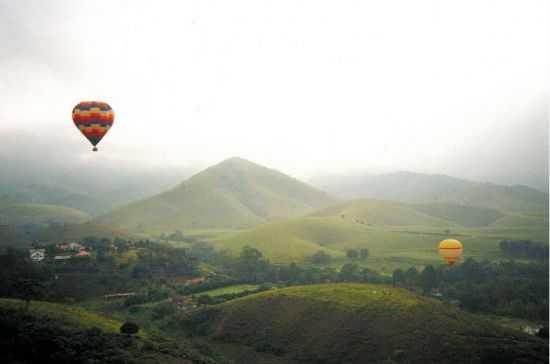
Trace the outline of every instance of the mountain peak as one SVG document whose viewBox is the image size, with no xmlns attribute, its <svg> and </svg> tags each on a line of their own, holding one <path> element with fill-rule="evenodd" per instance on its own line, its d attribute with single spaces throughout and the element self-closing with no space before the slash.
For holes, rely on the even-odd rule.
<svg viewBox="0 0 550 364">
<path fill-rule="evenodd" d="M 232 157 L 196 174 L 176 188 L 117 210 L 101 218 L 126 229 L 154 232 L 169 232 L 177 230 L 216 228 L 240 228 L 253 226 L 274 219 L 293 217 L 307 214 L 320 207 L 324 207 L 333 202 L 327 194 L 282 173 L 239 157 Z"/>
<path fill-rule="evenodd" d="M 227 166 L 231 167 L 232 166 L 249 166 L 262 167 L 262 166 L 258 164 L 243 158 L 236 156 L 234 156 L 226 159 L 215 165 L 211 167 L 213 168 Z"/>
</svg>

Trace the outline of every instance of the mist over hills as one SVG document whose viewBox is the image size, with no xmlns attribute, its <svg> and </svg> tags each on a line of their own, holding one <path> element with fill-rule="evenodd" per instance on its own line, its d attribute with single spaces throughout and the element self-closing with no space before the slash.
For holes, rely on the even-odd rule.
<svg viewBox="0 0 550 364">
<path fill-rule="evenodd" d="M 523 212 L 533 210 L 546 211 L 548 207 L 548 194 L 530 187 L 518 185 L 512 186 L 507 186 L 490 183 L 475 182 L 460 178 L 443 175 L 414 173 L 403 171 L 399 172 L 376 175 L 347 176 L 318 177 L 312 180 L 312 184 L 337 197 L 347 199 L 372 198 L 412 203 L 446 203 L 491 208 L 506 211 Z"/>
<path fill-rule="evenodd" d="M 191 168 L 170 168 L 118 162 L 101 155 L 94 159 L 88 159 L 70 155 L 70 151 L 63 150 L 56 154 L 51 155 L 51 148 L 47 148 L 42 159 L 35 155 L 22 153 L 18 154 L 14 151 L 0 155 L 0 165 L 5 172 L 0 180 L 0 203 L 23 203 L 57 205 L 78 209 L 92 215 L 104 213 L 135 200 L 149 196 L 172 187 L 191 174 Z M 40 150 L 41 145 L 35 147 Z"/>
<path fill-rule="evenodd" d="M 119 209 L 98 218 L 97 221 L 139 231 L 158 232 L 169 232 L 178 229 L 238 228 L 250 227 L 271 220 L 299 216 L 329 205 L 334 201 L 327 194 L 279 172 L 239 158 L 230 158 L 193 176 L 173 189 Z"/>
<path fill-rule="evenodd" d="M 282 173 L 239 158 L 230 158 L 193 176 L 173 189 L 129 205 L 99 217 L 96 221 L 135 231 L 156 233 L 173 231 L 179 229 L 237 229 L 251 227 L 269 221 L 300 216 L 334 205 L 338 201 L 325 193 Z M 402 219 L 404 210 L 409 214 L 413 225 L 433 225 L 436 221 L 449 220 L 462 219 L 462 225 L 469 226 L 488 224 L 504 216 L 501 212 L 536 212 L 544 214 L 548 201 L 548 195 L 526 186 L 503 186 L 487 183 L 478 183 L 448 176 L 401 172 L 377 176 L 369 176 L 364 179 L 323 187 L 337 197 L 348 198 L 364 197 L 426 205 L 405 207 L 401 205 L 384 203 L 385 208 L 377 209 L 371 204 L 369 219 L 392 219 L 392 214 Z M 399 213 L 393 212 L 386 206 L 398 206 Z"/>
<path fill-rule="evenodd" d="M 91 216 L 80 210 L 63 206 L 42 204 L 20 203 L 2 203 L 0 200 L 0 224 L 19 225 L 29 224 L 36 225 L 59 224 L 67 223 L 72 224 L 82 223 L 90 219 Z"/>
</svg>

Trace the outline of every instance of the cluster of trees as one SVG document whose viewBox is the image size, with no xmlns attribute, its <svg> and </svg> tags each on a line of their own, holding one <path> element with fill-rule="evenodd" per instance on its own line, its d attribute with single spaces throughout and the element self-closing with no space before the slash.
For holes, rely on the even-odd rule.
<svg viewBox="0 0 550 364">
<path fill-rule="evenodd" d="M 367 259 L 369 255 L 369 250 L 366 248 L 362 248 L 358 250 L 354 249 L 348 249 L 346 252 L 346 256 L 350 259 Z"/>
<path fill-rule="evenodd" d="M 129 307 L 146 303 L 150 302 L 154 302 L 163 300 L 169 297 L 173 293 L 173 289 L 171 289 L 168 285 L 157 282 L 149 282 L 145 287 L 141 289 L 141 293 L 131 296 L 126 299 L 123 304 L 124 307 Z"/>
<path fill-rule="evenodd" d="M 0 361 L 7 363 L 33 363 L 37 362 L 54 363 L 136 363 L 141 354 L 136 342 L 125 335 L 105 333 L 99 329 L 95 328 L 85 330 L 68 327 L 50 319 L 35 317 L 17 310 L 2 310 L 0 317 Z"/>
<path fill-rule="evenodd" d="M 332 261 L 332 257 L 328 254 L 322 250 L 317 251 L 310 259 L 313 264 L 322 265 L 329 265 Z M 354 249 L 349 249 L 345 252 L 348 259 L 353 260 L 359 259 L 366 260 L 369 256 L 369 250 L 366 248 L 362 248 L 358 250 Z"/>
<path fill-rule="evenodd" d="M 257 249 L 246 246 L 243 249 L 239 257 L 234 261 L 232 275 L 238 278 L 241 282 L 254 283 L 263 283 L 268 282 L 275 283 L 298 284 L 308 284 L 330 282 L 359 282 L 363 281 L 376 282 L 387 282 L 386 279 L 375 272 L 351 262 L 344 264 L 339 271 L 335 267 L 302 266 L 295 263 L 291 263 L 286 265 L 274 265 L 264 258 L 262 253 Z"/>
<path fill-rule="evenodd" d="M 184 235 L 183 231 L 177 230 L 170 234 L 166 234 L 162 233 L 160 236 L 161 241 L 162 240 L 169 240 L 174 241 L 187 242 L 192 243 L 196 241 L 196 239 L 192 237 Z"/>
<path fill-rule="evenodd" d="M 517 263 L 513 261 L 509 262 L 491 263 L 487 261 L 479 262 L 473 259 L 468 259 L 462 264 L 448 268 L 443 266 L 437 269 L 428 264 L 420 273 L 414 267 L 404 271 L 398 269 L 393 272 L 393 281 L 394 285 L 412 288 L 420 288 L 425 293 L 431 292 L 434 288 L 439 289 L 446 299 L 457 300 L 462 307 L 471 311 L 503 315 L 534 320 L 547 321 L 549 286 L 547 263 Z"/>
<path fill-rule="evenodd" d="M 24 251 L 8 248 L 4 253 L 0 254 L 0 297 L 7 297 L 18 298 L 24 300 L 27 308 L 32 300 L 41 299 L 46 296 L 47 290 L 47 284 L 53 277 L 53 272 L 48 266 L 32 264 L 28 257 Z"/>
<path fill-rule="evenodd" d="M 138 255 L 138 262 L 133 266 L 132 273 L 132 277 L 137 279 L 144 278 L 165 278 L 179 276 L 191 276 L 197 274 L 198 260 L 194 257 L 187 253 L 187 249 L 180 249 L 153 243 L 149 243 L 146 249 L 141 251 Z"/>
<path fill-rule="evenodd" d="M 27 300 L 41 299 L 61 302 L 86 299 L 118 291 L 142 291 L 144 286 L 149 286 L 150 282 L 185 276 L 194 276 L 198 274 L 198 259 L 192 256 L 184 249 L 178 249 L 144 240 L 131 243 L 120 238 L 111 239 L 92 237 L 83 238 L 83 244 L 94 253 L 96 259 L 71 259 L 62 263 L 36 263 L 31 261 L 26 250 L 8 248 L 0 252 L 0 296 L 19 298 Z M 129 249 L 136 249 L 135 258 L 124 258 L 124 252 Z M 47 247 L 53 253 L 57 248 L 53 244 Z M 149 300 L 153 294 L 146 293 Z M 157 288 L 151 288 L 152 292 Z"/>
<path fill-rule="evenodd" d="M 499 244 L 500 249 L 503 255 L 510 258 L 521 259 L 548 260 L 549 254 L 549 248 L 548 244 L 536 243 L 529 240 L 502 240 Z"/>
</svg>

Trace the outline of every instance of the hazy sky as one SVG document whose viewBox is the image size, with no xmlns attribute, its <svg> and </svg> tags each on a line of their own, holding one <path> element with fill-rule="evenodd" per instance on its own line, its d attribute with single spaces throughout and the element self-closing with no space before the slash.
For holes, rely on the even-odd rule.
<svg viewBox="0 0 550 364">
<path fill-rule="evenodd" d="M 35 158 L 46 158 L 53 153 L 94 164 L 108 160 L 129 163 L 167 163 L 175 166 L 206 165 L 237 155 L 299 176 L 322 172 L 405 169 L 486 178 L 500 174 L 512 183 L 523 183 L 526 176 L 541 178 L 547 175 L 550 8 L 548 0 L 467 0 L 303 1 L 298 0 L 250 1 L 50 1 L 0 0 L 0 138 L 12 140 L 0 152 L 17 154 L 10 148 L 32 150 L 32 140 L 42 141 Z M 105 100 L 116 110 L 115 125 L 99 146 L 100 152 L 95 154 L 71 122 L 71 109 L 80 100 Z"/>
</svg>

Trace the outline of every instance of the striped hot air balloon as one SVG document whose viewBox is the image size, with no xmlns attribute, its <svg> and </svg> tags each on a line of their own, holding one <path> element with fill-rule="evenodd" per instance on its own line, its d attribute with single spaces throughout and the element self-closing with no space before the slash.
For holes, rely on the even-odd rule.
<svg viewBox="0 0 550 364">
<path fill-rule="evenodd" d="M 81 132 L 90 142 L 93 146 L 93 151 L 97 151 L 97 145 L 109 130 L 113 124 L 114 120 L 114 113 L 111 107 L 106 102 L 90 101 L 81 102 L 74 107 L 72 113 L 72 118 L 76 126 Z"/>
<path fill-rule="evenodd" d="M 444 260 L 446 261 L 448 265 L 454 265 L 458 261 L 461 256 L 463 252 L 463 246 L 461 242 L 455 239 L 445 239 L 439 243 L 439 253 Z"/>
</svg>

